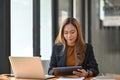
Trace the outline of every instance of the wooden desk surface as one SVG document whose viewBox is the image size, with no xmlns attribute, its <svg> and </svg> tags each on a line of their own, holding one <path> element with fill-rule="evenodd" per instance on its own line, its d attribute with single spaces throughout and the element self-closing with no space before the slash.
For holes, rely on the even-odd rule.
<svg viewBox="0 0 120 80">
<path fill-rule="evenodd" d="M 19 79 L 21 78 L 17 79 L 14 77 L 7 76 L 3 75 L 0 75 L 0 80 L 43 80 L 41 79 Z M 59 78 L 60 77 L 55 77 L 57 78 L 46 79 L 49 80 L 55 80 Z M 84 80 L 90 80 L 92 78 L 87 78 Z"/>
</svg>

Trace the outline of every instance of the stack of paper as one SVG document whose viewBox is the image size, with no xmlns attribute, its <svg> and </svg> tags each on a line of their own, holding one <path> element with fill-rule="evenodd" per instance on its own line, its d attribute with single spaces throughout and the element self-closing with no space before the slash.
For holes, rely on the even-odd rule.
<svg viewBox="0 0 120 80">
<path fill-rule="evenodd" d="M 91 79 L 92 80 L 117 80 L 112 76 L 98 76 Z"/>
<path fill-rule="evenodd" d="M 62 77 L 57 79 L 58 80 L 84 80 L 85 78 L 84 77 L 76 78 L 65 78 Z"/>
</svg>

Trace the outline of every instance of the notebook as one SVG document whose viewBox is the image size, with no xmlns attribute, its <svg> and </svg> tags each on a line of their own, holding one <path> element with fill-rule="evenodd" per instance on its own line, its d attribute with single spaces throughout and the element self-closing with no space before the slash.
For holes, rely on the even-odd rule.
<svg viewBox="0 0 120 80">
<path fill-rule="evenodd" d="M 9 59 L 12 69 L 13 73 L 14 74 L 16 78 L 36 78 L 45 79 L 52 78 L 55 76 L 53 75 L 45 75 L 44 72 L 42 64 L 40 57 L 14 57 L 10 56 Z"/>
</svg>

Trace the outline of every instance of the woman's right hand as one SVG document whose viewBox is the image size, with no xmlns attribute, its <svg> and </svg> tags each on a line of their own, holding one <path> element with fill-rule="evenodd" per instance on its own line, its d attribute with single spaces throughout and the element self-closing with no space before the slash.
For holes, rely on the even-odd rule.
<svg viewBox="0 0 120 80">
<path fill-rule="evenodd" d="M 80 77 L 87 77 L 88 76 L 88 72 L 84 69 L 78 69 L 77 71 L 73 71 L 73 75 L 74 74 Z"/>
</svg>

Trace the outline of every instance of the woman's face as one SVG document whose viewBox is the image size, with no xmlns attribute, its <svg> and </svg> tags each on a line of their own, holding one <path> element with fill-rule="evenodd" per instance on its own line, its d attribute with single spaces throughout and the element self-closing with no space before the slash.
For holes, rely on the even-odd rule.
<svg viewBox="0 0 120 80">
<path fill-rule="evenodd" d="M 77 38 L 77 31 L 75 27 L 75 26 L 72 25 L 72 24 L 68 24 L 64 27 L 63 31 L 64 29 L 63 33 L 64 37 L 67 42 L 67 44 L 72 46 L 75 45 L 75 42 Z"/>
</svg>

